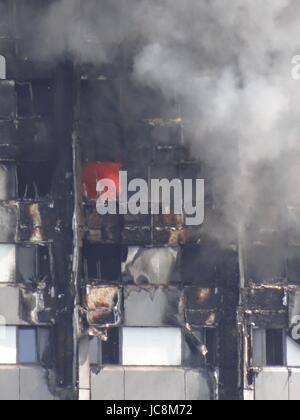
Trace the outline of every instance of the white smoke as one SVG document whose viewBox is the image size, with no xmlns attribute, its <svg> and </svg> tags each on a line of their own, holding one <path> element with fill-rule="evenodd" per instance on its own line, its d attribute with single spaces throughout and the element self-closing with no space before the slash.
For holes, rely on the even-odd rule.
<svg viewBox="0 0 300 420">
<path fill-rule="evenodd" d="M 166 98 L 177 97 L 183 109 L 185 129 L 194 151 L 206 160 L 212 168 L 217 189 L 222 199 L 228 220 L 234 225 L 247 222 L 248 209 L 255 206 L 260 197 L 262 182 L 264 192 L 272 194 L 274 185 L 290 167 L 290 155 L 294 157 L 299 151 L 299 127 L 300 85 L 291 78 L 291 58 L 300 52 L 300 2 L 296 0 L 102 0 L 93 1 L 59 0 L 47 10 L 42 21 L 42 34 L 36 49 L 56 58 L 68 51 L 79 60 L 88 60 L 97 63 L 110 62 L 120 44 L 126 40 L 139 45 L 134 58 L 133 76 L 137 83 L 160 90 Z M 260 179 L 259 169 L 266 164 L 273 169 L 274 178 Z M 283 193 L 299 186 L 287 184 Z M 274 198 L 282 201 L 282 195 Z M 239 201 L 243 206 L 236 206 Z"/>
</svg>

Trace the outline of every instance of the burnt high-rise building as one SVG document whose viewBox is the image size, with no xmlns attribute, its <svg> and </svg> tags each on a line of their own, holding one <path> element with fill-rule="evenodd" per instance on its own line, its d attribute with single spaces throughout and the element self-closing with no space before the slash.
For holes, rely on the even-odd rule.
<svg viewBox="0 0 300 420">
<path fill-rule="evenodd" d="M 300 315 L 299 284 L 300 243 L 297 235 L 300 197 L 286 196 L 281 207 L 272 198 L 272 193 L 263 189 L 251 223 L 236 234 L 226 225 L 223 230 L 226 241 L 217 240 L 213 232 L 223 221 L 221 204 L 212 179 L 212 171 L 205 155 L 196 155 L 190 145 L 190 120 L 178 96 L 166 98 L 161 91 L 139 83 L 132 77 L 135 52 L 141 45 L 126 37 L 112 47 L 113 53 L 104 60 L 95 60 L 85 52 L 97 47 L 99 40 L 80 29 L 82 20 L 93 20 L 93 14 L 105 0 L 76 1 L 76 33 L 82 49 L 82 59 L 70 49 L 61 54 L 44 54 L 39 41 L 49 7 L 62 2 L 54 0 L 0 0 L 0 387 L 0 400 L 233 400 L 300 399 L 300 348 L 294 333 Z M 188 226 L 185 215 L 163 214 L 165 202 L 158 202 L 162 214 L 125 214 L 100 215 L 96 206 L 98 181 L 105 178 L 119 182 L 119 171 L 127 171 L 129 181 L 140 178 L 149 184 L 154 179 L 205 179 L 205 220 L 202 226 Z M 45 48 L 55 49 L 56 36 L 45 41 Z M 120 21 L 127 19 L 126 10 L 115 10 Z M 261 180 L 273 176 L 267 168 L 262 168 Z M 292 167 L 288 182 L 294 182 Z"/>
</svg>

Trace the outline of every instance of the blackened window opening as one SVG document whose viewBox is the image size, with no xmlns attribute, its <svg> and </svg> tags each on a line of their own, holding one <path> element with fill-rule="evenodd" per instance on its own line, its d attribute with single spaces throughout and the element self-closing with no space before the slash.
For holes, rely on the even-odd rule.
<svg viewBox="0 0 300 420">
<path fill-rule="evenodd" d="M 53 174 L 54 172 L 54 167 L 53 162 L 29 162 L 21 163 L 18 167 L 18 179 L 19 197 L 22 199 L 31 199 L 35 200 L 46 197 L 46 196 L 51 194 Z"/>
<path fill-rule="evenodd" d="M 208 352 L 206 358 L 207 363 L 212 366 L 216 366 L 217 364 L 217 336 L 216 329 L 214 328 L 208 328 L 206 329 L 205 330 L 205 335 L 206 347 Z"/>
<path fill-rule="evenodd" d="M 41 282 L 49 283 L 51 279 L 50 266 L 50 257 L 49 250 L 48 246 L 22 245 L 18 245 L 17 248 L 16 267 L 17 265 L 17 278 L 19 283 L 25 283 L 37 284 Z"/>
<path fill-rule="evenodd" d="M 17 111 L 18 117 L 31 117 L 33 114 L 33 104 L 32 87 L 30 83 L 18 83 L 17 85 L 16 83 L 17 103 Z"/>
<path fill-rule="evenodd" d="M 266 358 L 267 366 L 285 366 L 284 359 L 284 335 L 282 329 L 266 329 Z"/>
<path fill-rule="evenodd" d="M 86 278 L 91 279 L 104 281 L 115 282 L 119 280 L 121 276 L 122 252 L 122 246 L 118 245 L 112 245 L 90 244 L 86 243 L 84 247 L 84 273 Z"/>
<path fill-rule="evenodd" d="M 108 330 L 108 337 L 107 341 L 102 341 L 102 364 L 105 365 L 118 365 L 120 362 L 120 356 L 119 351 L 120 345 L 119 341 L 120 333 L 119 329 L 115 328 L 113 329 Z"/>
</svg>

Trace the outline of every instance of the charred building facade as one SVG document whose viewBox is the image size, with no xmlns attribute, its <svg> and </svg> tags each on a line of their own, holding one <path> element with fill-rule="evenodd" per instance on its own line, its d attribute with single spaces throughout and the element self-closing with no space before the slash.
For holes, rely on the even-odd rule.
<svg viewBox="0 0 300 420">
<path fill-rule="evenodd" d="M 210 181 L 211 171 L 205 159 L 194 158 L 189 145 L 189 120 L 176 97 L 167 101 L 160 92 L 140 85 L 132 78 L 133 56 L 138 46 L 127 40 L 120 44 L 109 63 L 100 65 L 68 56 L 56 61 L 37 59 L 31 47 L 36 20 L 52 0 L 0 0 L 0 366 L 0 399 L 101 400 L 177 400 L 300 399 L 300 346 L 292 332 L 299 320 L 299 238 L 297 234 L 300 203 L 299 197 L 287 197 L 285 209 L 279 208 L 263 190 L 254 223 L 223 246 L 210 232 L 222 219 L 222 209 Z M 187 226 L 184 215 L 101 215 L 96 210 L 96 183 L 103 178 L 118 180 L 120 170 L 126 170 L 130 179 L 206 179 L 205 222 L 201 227 Z M 94 0 L 78 1 L 78 22 L 85 13 L 92 13 Z M 27 13 L 30 2 L 35 13 Z M 95 40 L 86 38 L 87 46 Z"/>
<path fill-rule="evenodd" d="M 1 52 L 0 67 L 0 95 L 1 225 L 0 243 L 1 263 L 0 298 L 1 329 L 0 348 L 0 399 L 24 400 L 41 399 L 73 398 L 73 306 L 73 301 L 71 289 L 72 221 L 73 208 L 72 189 L 72 88 L 69 75 L 71 66 L 65 63 L 54 68 L 31 59 L 29 52 L 30 32 L 24 23 L 25 2 L 0 1 L 0 48 Z M 34 16 L 27 16 L 28 22 Z"/>
<path fill-rule="evenodd" d="M 217 398 L 218 389 L 219 363 L 223 363 L 225 379 L 226 360 L 219 358 L 218 346 L 221 317 L 221 294 L 216 264 L 223 257 L 215 244 L 200 242 L 201 231 L 186 226 L 184 217 L 172 215 L 114 215 L 100 216 L 95 209 L 96 180 L 106 177 L 117 180 L 120 168 L 127 171 L 129 180 L 138 178 L 148 181 L 152 179 L 198 179 L 202 172 L 201 163 L 191 158 L 185 143 L 180 105 L 175 100 L 168 105 L 157 92 L 134 85 L 130 76 L 132 69 L 130 46 L 125 44 L 109 67 L 77 66 L 77 87 L 75 153 L 77 198 L 75 208 L 78 266 L 77 276 L 79 335 L 79 399 L 106 400 L 118 399 L 123 400 L 163 399 L 180 400 L 208 400 Z M 231 316 L 232 322 L 221 326 L 231 333 L 237 326 Z M 206 260 L 201 251 L 209 252 L 214 260 Z M 232 254 L 232 271 L 239 266 Z M 231 369 L 236 373 L 237 365 Z"/>
</svg>

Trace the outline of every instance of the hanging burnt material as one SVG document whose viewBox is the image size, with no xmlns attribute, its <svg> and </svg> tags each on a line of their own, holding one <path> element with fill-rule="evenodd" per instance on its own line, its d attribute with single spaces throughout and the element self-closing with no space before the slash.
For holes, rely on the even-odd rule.
<svg viewBox="0 0 300 420">
<path fill-rule="evenodd" d="M 125 281 L 132 282 L 138 285 L 149 284 L 166 285 L 179 280 L 176 270 L 180 255 L 180 250 L 178 247 L 160 248 L 153 248 L 131 247 L 130 246 L 127 260 L 124 265 L 124 269 L 123 276 Z"/>
<path fill-rule="evenodd" d="M 300 290 L 296 289 L 295 290 L 291 290 L 289 293 L 289 334 L 290 336 L 296 343 L 300 345 Z"/>
<path fill-rule="evenodd" d="M 87 320 L 89 325 L 96 327 L 104 327 L 115 326 L 119 324 L 121 320 L 121 290 L 117 287 L 104 287 L 106 286 L 94 287 L 88 286 L 86 292 L 86 300 Z"/>
</svg>

